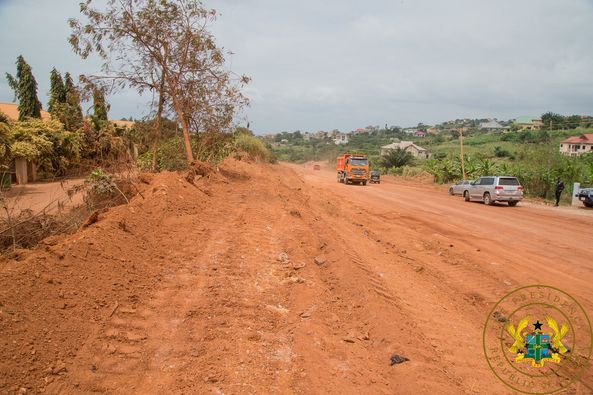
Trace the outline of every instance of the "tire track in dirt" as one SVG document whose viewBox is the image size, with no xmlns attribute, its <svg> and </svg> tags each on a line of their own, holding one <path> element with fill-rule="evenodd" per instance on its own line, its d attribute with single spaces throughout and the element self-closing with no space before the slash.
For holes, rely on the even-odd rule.
<svg viewBox="0 0 593 395">
<path fill-rule="evenodd" d="M 169 391 L 206 391 L 257 392 L 279 391 L 277 385 L 286 385 L 292 359 L 289 334 L 281 329 L 286 312 L 287 294 L 280 289 L 284 269 L 274 262 L 279 250 L 278 219 L 265 206 L 276 197 L 267 192 L 252 191 L 247 187 L 234 193 L 239 198 L 220 205 L 213 216 L 194 215 L 163 221 L 162 233 L 169 239 L 178 240 L 178 245 L 164 257 L 169 266 L 158 287 L 146 303 L 140 303 L 133 310 L 120 306 L 108 321 L 103 331 L 82 350 L 81 354 L 86 355 L 100 349 L 94 356 L 96 371 L 73 371 L 69 378 L 73 386 L 72 392 L 87 391 L 150 393 Z M 201 224 L 207 227 L 206 231 L 200 230 Z M 65 391 L 62 385 L 57 392 Z"/>
<path fill-rule="evenodd" d="M 314 240 L 305 243 L 319 248 L 308 248 L 306 254 L 313 256 L 321 251 L 328 256 L 328 264 L 321 267 L 313 273 L 318 280 L 312 298 L 316 301 L 314 313 L 298 331 L 305 331 L 322 350 L 313 357 L 322 366 L 333 368 L 333 377 L 327 379 L 332 384 L 325 386 L 331 394 L 334 388 L 343 388 L 347 382 L 350 389 L 366 387 L 365 391 L 376 393 L 392 393 L 395 388 L 403 389 L 402 382 L 415 382 L 411 387 L 422 392 L 443 391 L 463 392 L 458 379 L 439 365 L 442 360 L 439 352 L 425 345 L 429 342 L 415 322 L 414 313 L 404 313 L 399 297 L 383 279 L 382 274 L 374 271 L 363 256 L 368 252 L 360 250 L 360 238 L 354 243 L 350 237 L 343 236 L 350 234 L 348 216 L 341 215 L 341 208 L 328 202 L 325 196 L 316 195 L 318 191 L 312 191 L 302 200 L 308 202 L 304 210 L 314 219 L 305 223 L 308 234 L 315 236 Z M 389 357 L 396 352 L 406 355 L 413 360 L 397 367 L 389 367 Z M 314 388 L 318 381 L 314 380 L 310 383 Z M 309 343 L 309 349 L 316 348 Z M 421 377 L 431 377 L 422 381 Z M 360 357 L 365 363 L 359 363 Z M 304 370 L 312 371 L 312 367 Z"/>
<path fill-rule="evenodd" d="M 441 248 L 439 243 L 427 242 L 426 238 L 402 229 L 399 225 L 393 226 L 387 224 L 365 208 L 352 201 L 342 207 L 333 207 L 324 203 L 333 198 L 323 190 L 313 188 L 311 195 L 312 206 L 322 208 L 318 215 L 331 223 L 325 227 L 342 231 L 331 236 L 333 240 L 341 240 L 350 252 L 346 252 L 368 280 L 371 290 L 385 301 L 395 300 L 402 322 L 408 323 L 410 328 L 404 336 L 418 340 L 412 348 L 416 353 L 425 354 L 426 363 L 444 367 L 439 373 L 446 378 L 439 392 L 451 390 L 451 385 L 458 386 L 457 392 L 473 393 L 484 381 L 476 378 L 476 371 L 481 371 L 488 376 L 488 370 L 482 360 L 458 358 L 459 348 L 465 348 L 477 353 L 481 353 L 481 318 L 487 313 L 480 293 L 472 294 L 473 289 L 481 290 L 480 286 L 487 286 L 488 282 L 472 277 L 468 269 L 455 267 L 441 271 L 443 263 L 451 259 L 451 255 L 435 254 Z M 490 385 L 504 393 L 505 389 L 492 378 Z M 440 263 L 437 270 L 431 267 L 436 258 Z M 451 299 L 450 295 L 462 295 L 464 299 Z M 494 290 L 497 285 L 493 280 L 491 286 Z M 480 317 L 480 323 L 476 323 L 476 317 Z M 465 280 L 463 276 L 467 276 L 471 281 Z M 385 288 L 387 293 L 381 296 Z"/>
</svg>

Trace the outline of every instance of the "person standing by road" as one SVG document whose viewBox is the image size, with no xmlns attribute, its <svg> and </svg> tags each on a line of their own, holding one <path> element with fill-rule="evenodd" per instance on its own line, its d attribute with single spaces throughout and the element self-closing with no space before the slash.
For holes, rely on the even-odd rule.
<svg viewBox="0 0 593 395">
<path fill-rule="evenodd" d="M 555 189 L 555 196 L 556 200 L 555 205 L 557 207 L 559 206 L 559 202 L 561 197 L 561 195 L 565 187 L 564 184 L 560 178 L 558 178 L 556 182 Z"/>
</svg>

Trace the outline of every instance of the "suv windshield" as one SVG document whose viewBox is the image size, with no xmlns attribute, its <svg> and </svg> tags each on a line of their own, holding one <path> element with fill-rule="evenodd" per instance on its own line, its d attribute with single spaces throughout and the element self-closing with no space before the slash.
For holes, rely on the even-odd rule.
<svg viewBox="0 0 593 395">
<path fill-rule="evenodd" d="M 519 186 L 520 184 L 517 178 L 513 177 L 503 177 L 499 178 L 499 185 L 504 186 Z"/>
<path fill-rule="evenodd" d="M 350 164 L 353 166 L 367 166 L 368 162 L 368 160 L 366 159 L 359 159 L 351 158 L 350 160 Z"/>
</svg>

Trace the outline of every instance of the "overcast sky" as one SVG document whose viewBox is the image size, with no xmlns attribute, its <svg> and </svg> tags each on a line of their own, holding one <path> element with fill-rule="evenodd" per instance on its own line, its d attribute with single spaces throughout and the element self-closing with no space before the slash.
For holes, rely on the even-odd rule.
<svg viewBox="0 0 593 395">
<path fill-rule="evenodd" d="M 251 76 L 253 81 L 245 91 L 252 101 L 245 115 L 257 133 L 291 130 L 313 131 L 337 128 L 346 131 L 369 125 L 393 125 L 410 126 L 421 122 L 432 124 L 452 119 L 493 117 L 508 119 L 521 115 L 538 115 L 549 110 L 565 114 L 593 114 L 593 0 L 370 0 L 364 1 L 210 0 L 205 3 L 222 14 L 212 28 L 220 45 L 234 52 L 228 63 L 234 72 Z M 82 61 L 72 53 L 66 41 L 69 32 L 66 21 L 78 13 L 78 0 L 0 0 L 0 73 L 0 101 L 11 101 L 12 95 L 3 76 L 6 71 L 14 73 L 16 57 L 21 53 L 31 65 L 38 81 L 41 101 L 46 105 L 50 70 L 53 66 L 76 75 L 97 70 L 98 61 Z M 110 98 L 112 118 L 145 116 L 146 100 L 130 91 Z"/>
</svg>

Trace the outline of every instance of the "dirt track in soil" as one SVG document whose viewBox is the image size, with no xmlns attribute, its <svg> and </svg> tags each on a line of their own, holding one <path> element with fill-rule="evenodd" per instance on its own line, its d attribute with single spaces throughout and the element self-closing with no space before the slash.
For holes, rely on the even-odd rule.
<svg viewBox="0 0 593 395">
<path fill-rule="evenodd" d="M 434 186 L 392 180 L 366 187 L 337 184 L 332 170 L 312 171 L 311 166 L 257 165 L 228 160 L 219 172 L 190 185 L 181 174 L 156 174 L 132 202 L 101 215 L 98 222 L 70 236 L 46 240 L 36 251 L 22 252 L 20 260 L 0 262 L 0 392 L 57 393 L 378 393 L 506 393 L 508 389 L 498 382 L 482 358 L 482 327 L 490 307 L 504 294 L 524 284 L 543 283 L 564 289 L 579 299 L 590 314 L 593 310 L 593 270 L 592 215 L 527 205 L 489 207 L 447 195 Z M 396 352 L 411 360 L 391 367 L 389 357 Z M 589 393 L 587 381 L 576 386 L 576 393 Z M 288 254 L 288 263 L 279 259 L 281 253 Z M 326 261 L 319 266 L 314 262 L 316 256 Z"/>
</svg>

